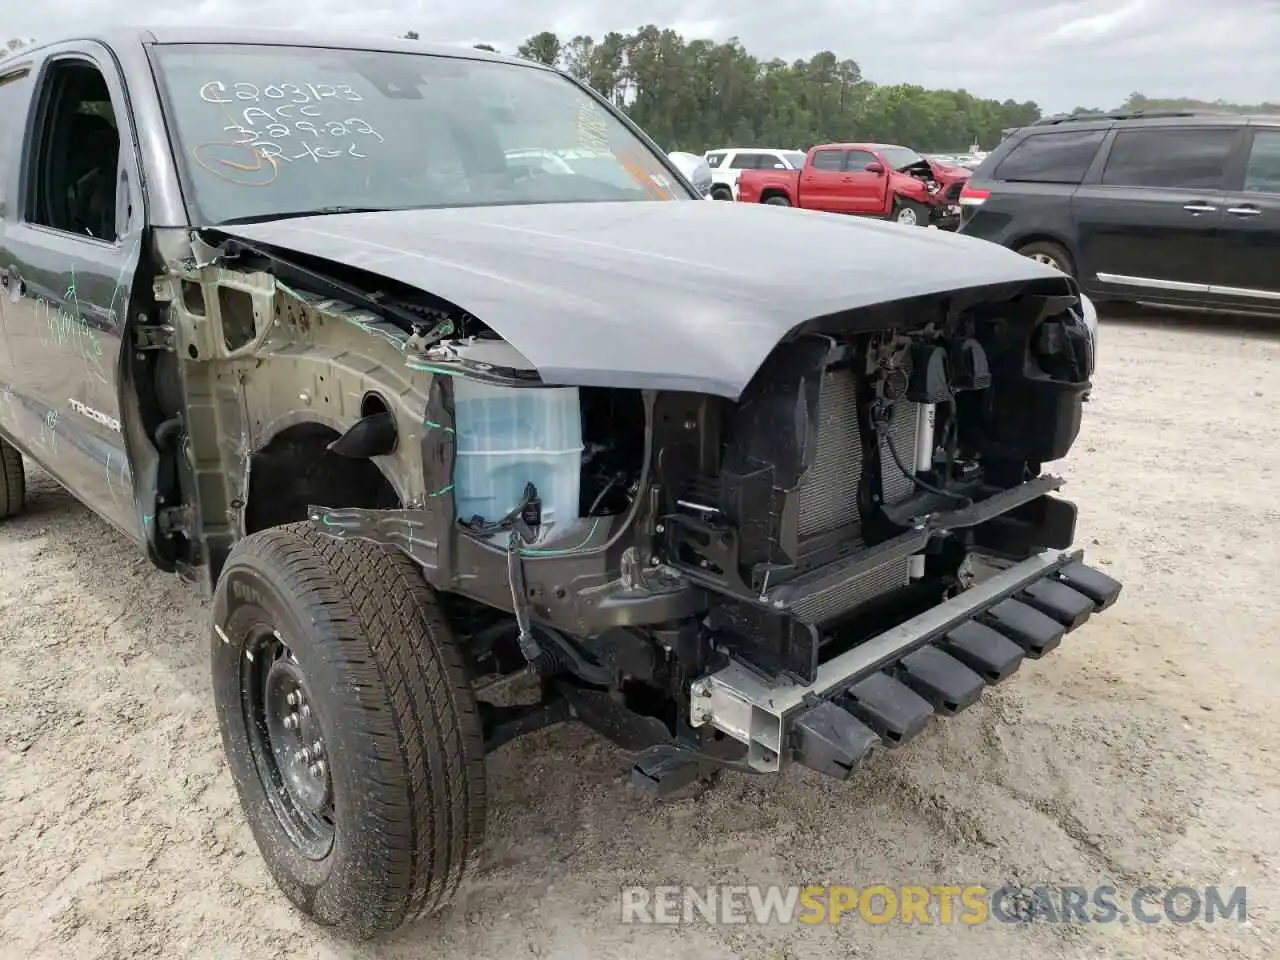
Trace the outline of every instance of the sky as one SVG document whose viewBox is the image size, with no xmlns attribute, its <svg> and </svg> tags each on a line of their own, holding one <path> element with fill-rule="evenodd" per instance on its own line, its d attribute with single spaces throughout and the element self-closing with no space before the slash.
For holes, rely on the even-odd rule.
<svg viewBox="0 0 1280 960">
<path fill-rule="evenodd" d="M 445 44 L 487 42 L 508 53 L 529 35 L 549 28 L 565 38 L 581 33 L 597 37 L 610 30 L 628 32 L 645 23 L 674 28 L 686 36 L 723 40 L 735 36 L 757 57 L 794 60 L 827 48 L 859 63 L 866 78 L 879 83 L 911 82 L 930 87 L 964 88 L 979 96 L 1037 102 L 1047 113 L 1079 106 L 1112 108 L 1137 89 L 1150 97 L 1183 96 L 1239 102 L 1280 101 L 1280 0 L 740 0 L 696 3 L 680 0 L 279 0 L 0 0 L 0 35 L 51 39 L 72 23 L 83 29 L 102 23 L 203 23 L 290 27 L 394 35 L 416 29 L 423 39 Z"/>
</svg>

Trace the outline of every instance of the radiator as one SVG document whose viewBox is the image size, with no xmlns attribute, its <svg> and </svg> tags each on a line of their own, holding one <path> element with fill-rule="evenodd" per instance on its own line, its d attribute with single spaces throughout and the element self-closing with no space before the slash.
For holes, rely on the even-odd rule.
<svg viewBox="0 0 1280 960">
<path fill-rule="evenodd" d="M 824 373 L 819 395 L 816 454 L 812 466 L 801 482 L 797 523 L 798 535 L 803 538 L 830 531 L 858 522 L 857 490 L 863 472 L 863 459 L 860 434 L 856 414 L 856 377 L 850 369 L 831 369 Z"/>
<path fill-rule="evenodd" d="M 863 471 L 862 438 L 856 411 L 856 375 L 849 369 L 828 369 L 820 387 L 817 444 L 814 463 L 800 484 L 797 525 L 800 538 L 826 533 L 860 522 L 856 495 Z M 900 559 L 875 569 L 856 580 L 809 597 L 794 606 L 795 615 L 804 622 L 819 623 L 839 615 L 868 600 L 909 583 L 909 560 Z M 906 468 L 914 472 L 917 423 L 922 411 L 918 405 L 903 401 L 892 407 L 888 428 L 880 437 L 881 491 L 887 503 L 899 503 L 913 491 L 912 480 L 899 467 L 887 447 L 891 436 L 894 450 Z"/>
<path fill-rule="evenodd" d="M 817 447 L 814 461 L 800 486 L 797 531 L 801 539 L 828 532 L 859 522 L 857 492 L 863 470 L 862 439 L 856 413 L 857 376 L 849 368 L 836 368 L 825 372 L 820 389 L 818 412 Z M 888 432 L 898 456 L 909 470 L 915 471 L 915 439 L 920 408 L 914 403 L 901 402 L 893 407 Z M 887 447 L 887 440 L 882 437 L 880 454 L 882 491 L 887 503 L 898 503 L 912 491 L 912 482 L 896 464 Z"/>
</svg>

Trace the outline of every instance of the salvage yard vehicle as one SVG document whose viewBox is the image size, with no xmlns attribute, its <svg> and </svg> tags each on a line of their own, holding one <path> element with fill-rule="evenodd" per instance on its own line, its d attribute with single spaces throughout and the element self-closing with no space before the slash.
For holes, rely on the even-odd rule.
<svg viewBox="0 0 1280 960">
<path fill-rule="evenodd" d="M 904 225 L 931 226 L 951 230 L 960 224 L 959 194 L 971 171 L 931 160 L 906 147 L 883 144 L 828 144 L 811 148 L 800 170 L 744 170 L 738 181 L 737 197 L 740 202 L 759 203 L 889 219 Z"/>
<path fill-rule="evenodd" d="M 739 178 L 744 170 L 798 170 L 802 168 L 806 155 L 804 151 L 773 148 L 720 148 L 706 152 L 705 158 L 711 170 L 713 184 L 711 194 L 714 200 L 731 201 L 736 199 Z"/>
<path fill-rule="evenodd" d="M 1147 303 L 1165 307 L 1267 316 L 1280 314 L 1280 119 L 1184 111 L 1060 116 L 1046 119 L 1011 133 L 975 172 L 961 194 L 963 233 L 998 243 L 1072 275 L 1095 301 Z"/>
<path fill-rule="evenodd" d="M 485 831 L 486 754 L 526 732 L 576 719 L 628 751 L 636 785 L 664 796 L 717 769 L 768 775 L 793 762 L 845 780 L 874 748 L 894 748 L 962 709 L 1115 600 L 1121 588 L 1072 549 L 1077 510 L 1043 466 L 1071 449 L 1095 363 L 1096 320 L 1070 278 L 995 245 L 932 231 L 700 199 L 662 151 L 610 103 L 554 69 L 481 51 L 262 31 L 171 28 L 48 42 L 0 62 L 0 345 L 0 517 L 22 509 L 24 455 L 144 547 L 153 564 L 199 585 L 211 599 L 211 682 L 229 769 L 263 859 L 283 891 L 306 915 L 368 938 L 449 903 Z M 528 162 L 572 148 L 615 157 L 606 171 Z"/>
</svg>

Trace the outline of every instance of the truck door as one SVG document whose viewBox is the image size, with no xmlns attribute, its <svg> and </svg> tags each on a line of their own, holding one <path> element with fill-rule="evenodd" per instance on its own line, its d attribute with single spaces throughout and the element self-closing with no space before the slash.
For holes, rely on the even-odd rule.
<svg viewBox="0 0 1280 960">
<path fill-rule="evenodd" d="M 7 226 L 14 214 L 21 178 L 21 162 L 24 132 L 34 85 L 30 63 L 20 61 L 0 72 L 0 126 L 0 432 L 20 448 L 28 447 L 34 420 L 26 415 L 14 382 L 17 370 L 10 328 L 18 310 L 10 301 L 11 292 L 7 285 L 5 234 Z"/>
<path fill-rule="evenodd" d="M 844 212 L 845 195 L 842 190 L 844 150 L 836 148 L 814 150 L 809 162 L 801 171 L 797 206 L 809 209 L 833 212 Z"/>
<path fill-rule="evenodd" d="M 26 189 L 9 206 L 0 238 L 0 269 L 4 270 L 6 329 L 14 366 L 12 381 L 27 424 L 18 440 L 28 453 L 85 503 L 132 536 L 140 537 L 120 419 L 117 376 L 132 284 L 139 258 L 144 220 L 136 142 L 122 92 L 120 76 L 108 51 L 96 43 L 78 42 L 50 48 L 33 67 L 35 110 L 21 154 Z"/>
<path fill-rule="evenodd" d="M 883 215 L 886 211 L 885 195 L 888 181 L 888 165 L 871 151 L 857 149 L 846 151 L 844 175 L 840 186 L 845 199 L 845 212 L 861 215 Z M 883 168 L 879 173 L 868 172 L 866 168 L 873 163 L 880 163 Z"/>
</svg>

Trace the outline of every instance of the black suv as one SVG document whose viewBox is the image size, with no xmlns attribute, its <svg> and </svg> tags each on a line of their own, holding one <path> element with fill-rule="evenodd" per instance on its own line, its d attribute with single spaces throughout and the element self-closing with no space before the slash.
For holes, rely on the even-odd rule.
<svg viewBox="0 0 1280 960">
<path fill-rule="evenodd" d="M 1012 132 L 977 169 L 961 194 L 962 218 L 960 232 L 996 242 L 1074 275 L 1089 296 L 1099 301 L 1141 301 L 1173 306 L 1280 315 L 1280 130 L 1280 117 L 1251 117 L 1188 113 L 1148 113 L 1051 118 Z"/>
</svg>

